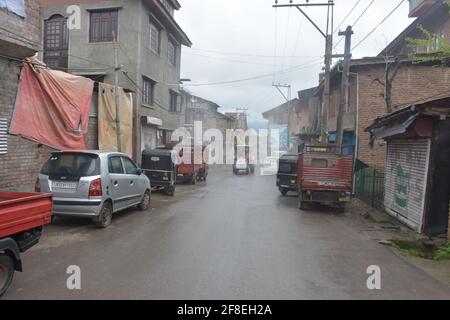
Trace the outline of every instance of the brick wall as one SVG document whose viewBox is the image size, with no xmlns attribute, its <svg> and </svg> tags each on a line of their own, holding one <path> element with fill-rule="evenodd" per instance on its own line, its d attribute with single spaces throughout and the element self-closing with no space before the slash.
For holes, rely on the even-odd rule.
<svg viewBox="0 0 450 320">
<path fill-rule="evenodd" d="M 7 12 L 6 10 L 0 8 L 0 25 L 3 29 L 0 33 L 0 37 L 7 41 L 27 47 L 34 50 L 39 50 L 40 44 L 40 23 L 39 0 L 25 0 L 25 9 L 26 17 L 22 18 L 11 12 Z M 5 31 L 6 28 L 8 32 Z"/>
<path fill-rule="evenodd" d="M 49 156 L 51 149 L 45 146 L 42 146 L 37 143 L 15 136 L 8 135 L 8 152 L 4 155 L 0 155 L 0 190 L 21 191 L 33 191 L 36 177 L 39 170 L 43 163 Z M 17 91 L 18 83 L 19 66 L 15 63 L 0 58 L 0 118 L 6 118 L 10 124 L 12 115 Z"/>
<path fill-rule="evenodd" d="M 372 166 L 380 167 L 384 167 L 386 152 L 386 147 L 384 141 L 376 141 L 373 149 L 368 148 L 369 138 L 369 134 L 364 130 L 378 117 L 386 113 L 385 101 L 383 96 L 384 92 L 384 87 L 377 81 L 380 80 L 384 82 L 384 72 L 385 66 L 381 64 L 373 66 L 360 67 L 358 71 L 360 79 L 360 95 L 359 118 L 359 159 Z M 450 68 L 441 68 L 413 65 L 402 65 L 400 70 L 393 83 L 392 97 L 394 106 L 409 104 L 419 100 L 431 98 L 436 95 L 448 92 L 450 93 Z"/>
</svg>

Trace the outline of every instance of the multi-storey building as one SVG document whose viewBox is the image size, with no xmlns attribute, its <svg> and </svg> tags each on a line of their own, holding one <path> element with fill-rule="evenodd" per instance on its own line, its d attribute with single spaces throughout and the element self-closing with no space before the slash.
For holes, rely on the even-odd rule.
<svg viewBox="0 0 450 320">
<path fill-rule="evenodd" d="M 30 191 L 34 190 L 34 185 L 37 174 L 42 164 L 48 157 L 50 149 L 35 142 L 7 134 L 13 113 L 19 82 L 20 71 L 23 59 L 34 55 L 40 50 L 39 5 L 38 0 L 28 0 L 23 2 L 17 1 L 13 3 L 6 1 L 0 1 L 0 186 L 0 190 Z"/>
<path fill-rule="evenodd" d="M 115 44 L 117 51 L 119 69 L 119 86 L 135 91 L 134 100 L 133 139 L 134 153 L 138 160 L 142 149 L 146 147 L 154 148 L 168 140 L 174 130 L 184 124 L 184 115 L 181 107 L 180 86 L 181 46 L 191 46 L 191 41 L 174 19 L 174 11 L 181 9 L 178 0 L 117 0 L 95 1 L 42 0 L 43 7 L 41 13 L 43 44 L 42 58 L 50 67 L 62 69 L 72 73 L 89 77 L 99 82 L 115 84 Z M 78 24 L 72 19 L 80 14 Z M 95 117 L 95 109 L 91 115 Z"/>
</svg>

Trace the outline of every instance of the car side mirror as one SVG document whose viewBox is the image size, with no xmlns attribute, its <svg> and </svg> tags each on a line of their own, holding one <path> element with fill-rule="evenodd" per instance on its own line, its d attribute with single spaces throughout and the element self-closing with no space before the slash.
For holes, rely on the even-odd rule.
<svg viewBox="0 0 450 320">
<path fill-rule="evenodd" d="M 138 176 L 142 175 L 143 172 L 142 169 L 138 168 L 137 170 L 137 174 Z"/>
</svg>

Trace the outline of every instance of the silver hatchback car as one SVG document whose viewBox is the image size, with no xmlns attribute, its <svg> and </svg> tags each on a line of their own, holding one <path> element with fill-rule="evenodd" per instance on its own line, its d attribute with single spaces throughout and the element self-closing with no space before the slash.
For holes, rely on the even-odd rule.
<svg viewBox="0 0 450 320">
<path fill-rule="evenodd" d="M 65 151 L 52 153 L 51 157 L 43 166 L 36 183 L 36 191 L 53 193 L 53 214 L 59 216 L 91 217 L 98 227 L 104 228 L 110 225 L 113 213 L 138 205 L 140 210 L 146 210 L 150 207 L 151 186 L 150 181 L 127 155 L 115 152 L 85 151 Z"/>
</svg>

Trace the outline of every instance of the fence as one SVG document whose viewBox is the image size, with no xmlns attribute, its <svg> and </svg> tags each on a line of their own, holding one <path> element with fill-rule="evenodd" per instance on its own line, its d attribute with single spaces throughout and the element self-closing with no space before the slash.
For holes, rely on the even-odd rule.
<svg viewBox="0 0 450 320">
<path fill-rule="evenodd" d="M 383 209 L 384 203 L 384 173 L 373 168 L 370 167 L 357 171 L 355 175 L 355 193 L 356 197 L 373 207 L 379 209 Z"/>
</svg>

